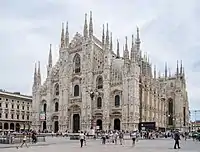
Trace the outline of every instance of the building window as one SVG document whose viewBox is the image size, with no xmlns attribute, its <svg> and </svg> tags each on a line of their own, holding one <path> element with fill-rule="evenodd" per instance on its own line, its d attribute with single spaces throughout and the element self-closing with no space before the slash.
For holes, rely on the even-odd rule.
<svg viewBox="0 0 200 152">
<path fill-rule="evenodd" d="M 1 97 L 0 100 L 2 99 Z"/>
<path fill-rule="evenodd" d="M 14 119 L 14 114 L 11 114 L 11 119 Z"/>
<path fill-rule="evenodd" d="M 79 96 L 79 85 L 75 85 L 74 88 L 74 94 L 75 98 L 77 96 Z"/>
<path fill-rule="evenodd" d="M 19 119 L 19 115 L 17 115 L 17 119 Z"/>
<path fill-rule="evenodd" d="M 27 120 L 29 120 L 29 115 L 27 115 Z"/>
<path fill-rule="evenodd" d="M 19 103 L 19 101 L 16 102 Z"/>
<path fill-rule="evenodd" d="M 0 118 L 2 118 L 2 114 L 0 112 Z"/>
<path fill-rule="evenodd" d="M 57 101 L 55 104 L 55 112 L 58 112 L 59 108 L 59 105 Z"/>
<path fill-rule="evenodd" d="M 6 102 L 6 108 L 8 108 L 8 104 Z"/>
<path fill-rule="evenodd" d="M 29 110 L 29 106 L 27 106 L 27 110 Z"/>
<path fill-rule="evenodd" d="M 0 107 L 2 107 L 2 104 L 0 102 Z"/>
<path fill-rule="evenodd" d="M 73 64 L 74 62 L 74 71 L 75 73 L 79 73 L 81 68 L 81 61 L 79 53 L 78 55 L 77 53 L 74 57 Z"/>
<path fill-rule="evenodd" d="M 5 100 L 8 101 L 8 99 Z"/>
<path fill-rule="evenodd" d="M 8 114 L 6 112 L 5 117 L 6 118 L 8 118 Z"/>
<path fill-rule="evenodd" d="M 121 96 L 117 95 L 115 97 L 115 105 L 116 107 L 120 106 L 120 97 Z"/>
<path fill-rule="evenodd" d="M 12 104 L 12 109 L 14 109 L 14 104 Z"/>
<path fill-rule="evenodd" d="M 58 83 L 54 85 L 56 86 L 54 87 L 55 89 L 55 95 L 59 95 L 59 84 Z"/>
<path fill-rule="evenodd" d="M 102 89 L 103 87 L 103 80 L 102 76 L 98 76 L 97 79 L 96 83 L 97 85 L 97 89 Z"/>
<path fill-rule="evenodd" d="M 100 109 L 102 108 L 102 99 L 103 98 L 99 97 L 97 99 L 97 108 Z"/>
<path fill-rule="evenodd" d="M 24 120 L 24 115 L 22 115 L 22 119 Z"/>
<path fill-rule="evenodd" d="M 22 106 L 23 111 L 24 110 L 24 106 Z"/>
<path fill-rule="evenodd" d="M 19 105 L 17 105 L 17 109 L 19 109 Z"/>
</svg>

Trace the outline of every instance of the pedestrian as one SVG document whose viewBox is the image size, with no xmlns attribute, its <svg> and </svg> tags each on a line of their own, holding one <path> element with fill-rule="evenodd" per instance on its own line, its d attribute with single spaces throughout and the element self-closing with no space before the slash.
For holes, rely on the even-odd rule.
<svg viewBox="0 0 200 152">
<path fill-rule="evenodd" d="M 19 146 L 22 148 L 24 144 L 25 144 L 28 149 L 27 141 L 26 143 L 27 139 L 27 138 L 25 134 L 24 134 L 22 142 L 23 143 Z M 19 148 L 18 146 L 17 149 Z"/>
<path fill-rule="evenodd" d="M 135 146 L 136 140 L 137 135 L 136 132 L 132 132 L 131 136 L 132 140 L 132 146 Z"/>
<path fill-rule="evenodd" d="M 123 137 L 123 132 L 120 132 L 119 135 L 120 145 L 122 145 Z"/>
<path fill-rule="evenodd" d="M 105 144 L 106 142 L 106 136 L 104 132 L 102 135 L 102 144 Z"/>
<path fill-rule="evenodd" d="M 85 137 L 84 133 L 81 131 L 80 136 L 79 134 L 81 147 L 82 149 L 83 145 L 83 144 Z"/>
<path fill-rule="evenodd" d="M 174 134 L 174 138 L 175 142 L 174 145 L 174 149 L 178 149 L 176 148 L 177 146 L 179 150 L 180 148 L 179 142 L 180 138 L 180 135 L 178 131 L 177 130 Z"/>
</svg>

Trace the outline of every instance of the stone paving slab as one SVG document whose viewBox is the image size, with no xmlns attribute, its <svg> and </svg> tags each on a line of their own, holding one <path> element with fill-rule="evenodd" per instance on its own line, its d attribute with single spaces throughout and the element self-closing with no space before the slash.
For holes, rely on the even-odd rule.
<svg viewBox="0 0 200 152">
<path fill-rule="evenodd" d="M 131 142 L 132 141 L 128 140 L 124 141 L 124 145 L 120 145 L 110 144 L 102 145 L 100 140 L 89 140 L 88 142 L 87 140 L 87 145 L 82 148 L 80 148 L 80 146 L 79 141 L 74 141 L 70 143 L 58 142 L 55 144 L 43 146 L 32 146 L 28 148 L 24 147 L 24 148 L 15 149 L 17 148 L 1 149 L 0 151 L 3 152 L 18 152 L 16 151 L 25 152 L 36 152 L 34 151 L 41 152 L 45 152 L 43 151 L 52 152 L 67 152 L 65 151 L 72 152 L 122 152 L 162 152 L 170 152 L 174 151 L 187 152 L 200 152 L 200 142 L 186 141 L 188 142 L 182 141 L 181 142 L 181 149 L 174 150 L 173 147 L 173 140 L 144 140 L 137 142 L 135 147 L 132 147 Z M 58 139 L 61 140 L 63 139 Z"/>
</svg>

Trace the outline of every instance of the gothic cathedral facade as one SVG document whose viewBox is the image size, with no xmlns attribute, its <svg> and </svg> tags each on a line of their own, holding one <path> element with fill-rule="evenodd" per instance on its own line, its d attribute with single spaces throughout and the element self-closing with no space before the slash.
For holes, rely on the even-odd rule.
<svg viewBox="0 0 200 152">
<path fill-rule="evenodd" d="M 181 102 L 182 107 L 185 107 L 186 115 L 188 108 L 187 99 L 184 86 L 185 82 L 183 70 L 174 76 L 156 77 L 156 70 L 152 75 L 152 68 L 147 58 L 141 55 L 139 30 L 137 27 L 137 33 L 135 39 L 132 35 L 132 40 L 131 49 L 128 49 L 127 36 L 123 51 L 123 57 L 120 56 L 119 42 L 117 41 L 116 51 L 113 50 L 112 37 L 112 33 L 110 34 L 107 23 L 105 30 L 103 25 L 102 40 L 99 40 L 93 33 L 93 26 L 92 13 L 90 13 L 89 25 L 87 22 L 87 15 L 85 15 L 85 21 L 83 34 L 76 33 L 71 41 L 69 41 L 68 23 L 65 29 L 62 25 L 61 38 L 61 42 L 59 52 L 59 59 L 53 67 L 52 62 L 52 54 L 50 45 L 49 59 L 47 69 L 47 77 L 43 84 L 41 84 L 40 64 L 35 70 L 34 81 L 32 91 L 33 95 L 32 110 L 32 128 L 36 130 L 61 131 L 69 131 L 77 132 L 80 130 L 89 130 L 93 128 L 105 130 L 137 130 L 139 122 L 146 121 L 155 121 L 158 128 L 165 128 L 169 125 L 174 125 L 175 121 L 170 120 L 178 117 L 174 115 L 178 113 L 183 125 L 183 112 L 181 108 L 177 112 L 176 108 L 177 102 Z M 179 88 L 177 93 L 176 85 Z M 168 106 L 169 101 L 172 107 Z M 186 121 L 187 115 L 184 116 Z"/>
</svg>

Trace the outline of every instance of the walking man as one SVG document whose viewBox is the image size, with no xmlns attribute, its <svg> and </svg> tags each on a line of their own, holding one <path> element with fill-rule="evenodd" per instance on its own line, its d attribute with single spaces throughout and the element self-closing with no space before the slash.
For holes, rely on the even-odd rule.
<svg viewBox="0 0 200 152">
<path fill-rule="evenodd" d="M 180 135 L 178 131 L 177 130 L 174 134 L 174 138 L 175 142 L 174 144 L 174 148 L 175 150 L 177 146 L 179 150 L 180 148 L 179 142 L 180 138 Z"/>
</svg>

